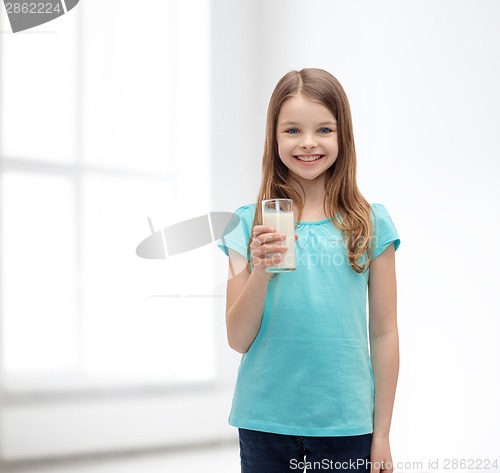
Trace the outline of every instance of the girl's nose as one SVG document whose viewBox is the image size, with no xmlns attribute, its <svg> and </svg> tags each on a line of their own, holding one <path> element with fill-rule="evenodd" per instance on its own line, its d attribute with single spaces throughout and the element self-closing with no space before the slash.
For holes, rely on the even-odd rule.
<svg viewBox="0 0 500 473">
<path fill-rule="evenodd" d="M 316 140 L 311 135 L 305 134 L 303 136 L 302 144 L 301 142 L 301 147 L 305 149 L 317 147 Z"/>
</svg>

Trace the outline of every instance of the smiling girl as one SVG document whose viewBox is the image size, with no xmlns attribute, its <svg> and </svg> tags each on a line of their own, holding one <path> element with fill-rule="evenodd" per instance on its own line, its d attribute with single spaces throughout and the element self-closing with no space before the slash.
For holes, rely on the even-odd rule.
<svg viewBox="0 0 500 473">
<path fill-rule="evenodd" d="M 393 471 L 389 434 L 399 367 L 399 342 L 397 325 L 395 255 L 401 241 L 387 209 L 381 204 L 369 204 L 359 191 L 356 181 L 356 158 L 350 109 L 345 92 L 335 77 L 322 69 L 303 69 L 290 72 L 280 79 L 272 94 L 268 110 L 261 186 L 255 203 L 241 206 L 234 212 L 241 218 L 238 227 L 217 243 L 230 258 L 230 272 L 227 284 L 226 326 L 229 346 L 242 354 L 229 422 L 239 430 L 242 473 L 289 472 L 301 465 L 307 471 L 315 465 L 333 465 L 339 471 Z M 297 267 L 295 272 L 270 274 L 265 267 L 276 265 L 281 259 L 283 235 L 262 224 L 261 201 L 273 198 L 292 198 L 294 208 Z M 367 293 L 369 305 L 369 321 L 366 312 Z"/>
</svg>

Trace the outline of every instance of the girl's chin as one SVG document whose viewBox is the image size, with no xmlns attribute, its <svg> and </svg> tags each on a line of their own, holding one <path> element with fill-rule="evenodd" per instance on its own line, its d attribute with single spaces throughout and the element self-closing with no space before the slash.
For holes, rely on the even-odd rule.
<svg viewBox="0 0 500 473">
<path fill-rule="evenodd" d="M 319 178 L 323 179 L 325 175 L 325 171 L 324 171 L 320 173 L 316 173 L 312 174 L 311 172 L 294 172 L 293 170 L 289 169 L 289 176 L 300 182 L 314 181 L 315 180 Z"/>
</svg>

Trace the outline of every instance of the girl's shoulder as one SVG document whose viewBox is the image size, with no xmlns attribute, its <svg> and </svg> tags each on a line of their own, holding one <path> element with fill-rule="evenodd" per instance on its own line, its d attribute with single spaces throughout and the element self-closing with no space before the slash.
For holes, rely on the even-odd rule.
<svg viewBox="0 0 500 473">
<path fill-rule="evenodd" d="M 250 203 L 243 205 L 239 206 L 233 213 L 238 216 L 240 223 L 246 234 L 252 226 L 253 220 L 255 215 L 256 203 Z"/>
<path fill-rule="evenodd" d="M 254 203 L 251 203 L 240 206 L 233 212 L 236 214 L 242 219 L 246 221 L 251 219 L 253 222 L 254 214 L 255 216 L 256 204 Z"/>
<path fill-rule="evenodd" d="M 372 220 L 374 215 L 375 219 L 380 219 L 384 220 L 391 219 L 389 212 L 386 207 L 382 204 L 378 203 L 371 203 L 370 205 L 372 210 L 371 214 Z"/>
<path fill-rule="evenodd" d="M 374 223 L 375 233 L 378 239 L 383 240 L 393 239 L 397 241 L 394 242 L 396 250 L 400 242 L 398 232 L 391 216 L 387 208 L 383 205 L 378 203 L 373 203 L 375 204 L 370 204 L 375 218 Z M 372 218 L 373 221 L 373 215 Z"/>
<path fill-rule="evenodd" d="M 256 203 L 250 203 L 241 206 L 236 209 L 236 211 L 243 212 L 255 211 L 256 207 Z"/>
<path fill-rule="evenodd" d="M 386 207 L 382 204 L 378 203 L 371 203 L 370 205 L 373 211 L 376 212 L 381 212 L 386 211 Z"/>
</svg>

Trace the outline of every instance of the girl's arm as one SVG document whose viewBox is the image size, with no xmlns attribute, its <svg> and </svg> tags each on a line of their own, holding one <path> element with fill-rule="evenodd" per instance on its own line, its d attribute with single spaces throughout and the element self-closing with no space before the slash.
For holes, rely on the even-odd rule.
<svg viewBox="0 0 500 473">
<path fill-rule="evenodd" d="M 261 325 L 268 285 L 271 275 L 265 271 L 266 267 L 274 265 L 280 261 L 282 252 L 287 249 L 283 244 L 284 234 L 274 232 L 274 228 L 262 225 L 255 225 L 252 230 L 254 237 L 250 244 L 253 269 L 250 274 L 246 258 L 234 250 L 229 249 L 229 272 L 226 299 L 226 322 L 228 342 L 231 348 L 240 353 L 247 352 L 257 335 Z M 299 237 L 294 233 L 295 240 Z"/>
<path fill-rule="evenodd" d="M 399 342 L 397 322 L 397 294 L 395 264 L 395 250 L 392 243 L 384 252 L 371 262 L 368 287 L 369 299 L 369 331 L 371 360 L 374 377 L 375 390 L 374 407 L 374 438 L 388 439 L 392 416 L 396 388 L 399 370 Z"/>
<path fill-rule="evenodd" d="M 226 302 L 226 318 L 227 338 L 230 347 L 240 353 L 246 353 L 253 342 L 260 328 L 268 284 L 271 274 L 254 269 L 250 274 L 249 272 L 246 259 L 236 251 L 229 249 L 230 269 L 227 285 Z M 231 278 L 231 268 L 235 275 Z"/>
</svg>

